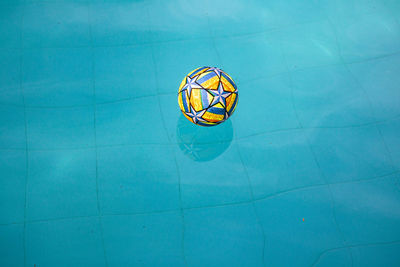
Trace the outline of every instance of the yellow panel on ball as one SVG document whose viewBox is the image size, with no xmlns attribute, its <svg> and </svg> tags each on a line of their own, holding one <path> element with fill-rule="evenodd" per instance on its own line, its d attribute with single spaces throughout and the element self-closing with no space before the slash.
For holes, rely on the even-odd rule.
<svg viewBox="0 0 400 267">
<path fill-rule="evenodd" d="M 233 113 L 238 102 L 238 92 L 237 87 L 232 78 L 221 69 L 214 67 L 201 67 L 192 71 L 186 76 L 184 78 L 178 89 L 178 103 L 181 110 L 187 119 L 197 125 L 204 126 L 212 126 L 221 123 L 229 118 Z"/>
<path fill-rule="evenodd" d="M 201 94 L 201 89 L 193 89 L 191 93 L 190 100 L 190 102 L 191 106 L 196 110 L 194 111 L 199 111 L 203 109 L 203 107 L 201 99 L 202 95 Z"/>
<path fill-rule="evenodd" d="M 218 76 L 215 76 L 211 78 L 206 80 L 200 85 L 204 88 L 215 90 L 217 89 L 219 84 L 220 80 Z"/>
<path fill-rule="evenodd" d="M 225 90 L 227 91 L 234 92 L 235 90 L 234 85 L 231 85 L 233 84 L 229 82 L 225 77 L 221 77 L 221 81 L 223 84 Z"/>
<path fill-rule="evenodd" d="M 236 98 L 236 94 L 234 93 L 230 95 L 227 99 L 226 103 L 227 103 L 226 109 L 228 112 L 233 109 L 232 108 L 232 107 L 235 103 Z"/>
</svg>

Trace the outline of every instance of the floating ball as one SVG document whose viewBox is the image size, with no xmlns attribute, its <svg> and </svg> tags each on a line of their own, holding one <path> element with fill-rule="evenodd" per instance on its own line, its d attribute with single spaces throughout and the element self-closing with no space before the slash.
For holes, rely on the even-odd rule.
<svg viewBox="0 0 400 267">
<path fill-rule="evenodd" d="M 228 119 L 233 113 L 237 105 L 238 99 L 238 92 L 237 87 L 232 78 L 226 73 L 220 69 L 213 67 L 200 67 L 189 73 L 183 80 L 179 88 L 178 95 L 178 102 L 181 110 L 186 118 L 195 124 L 203 126 L 212 126 L 217 125 Z"/>
</svg>

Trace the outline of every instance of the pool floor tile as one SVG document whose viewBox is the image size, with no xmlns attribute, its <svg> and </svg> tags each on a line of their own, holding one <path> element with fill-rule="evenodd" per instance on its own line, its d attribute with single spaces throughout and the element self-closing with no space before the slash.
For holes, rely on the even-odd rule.
<svg viewBox="0 0 400 267">
<path fill-rule="evenodd" d="M 27 108 L 28 138 L 28 145 L 29 149 L 60 149 L 83 148 L 94 147 L 94 108 L 90 106 L 88 107 L 64 108 L 57 109 L 47 108 Z"/>
<path fill-rule="evenodd" d="M 399 137 L 400 129 L 400 118 L 395 120 L 390 120 L 384 123 L 378 125 L 379 128 L 382 134 L 383 138 L 391 156 L 396 169 L 400 171 L 400 141 Z"/>
<path fill-rule="evenodd" d="M 371 126 L 344 128 L 319 129 L 309 130 L 307 133 L 309 139 L 317 160 L 328 183 L 332 183 L 357 180 L 362 180 L 380 176 L 392 173 L 394 169 L 389 156 L 382 139 L 376 126 Z"/>
<path fill-rule="evenodd" d="M 237 1 L 232 1 L 228 4 L 222 1 L 216 1 L 209 0 L 201 2 L 204 4 L 209 22 L 209 27 L 211 34 L 215 37 L 239 35 L 251 34 L 252 33 L 257 33 L 274 29 L 280 26 L 276 20 L 273 11 L 265 7 L 265 2 L 261 0 L 250 0 L 245 2 Z"/>
<path fill-rule="evenodd" d="M 365 181 L 333 185 L 331 185 L 338 224 L 342 231 L 348 244 L 351 245 L 380 242 L 391 242 L 400 240 L 400 230 L 398 226 L 400 223 L 400 190 L 396 186 L 398 174 L 387 177 Z"/>
<path fill-rule="evenodd" d="M 189 266 L 263 266 L 263 237 L 262 232 L 252 205 L 240 205 L 236 206 L 225 206 L 212 208 L 188 210 L 184 212 L 185 216 L 185 236 L 184 243 L 186 259 Z"/>
<path fill-rule="evenodd" d="M 0 179 L 0 224 L 18 222 L 22 222 L 24 219 L 25 195 L 26 173 L 26 154 L 25 150 L 0 150 L 0 171 L 2 179 Z"/>
<path fill-rule="evenodd" d="M 380 13 L 386 13 L 386 7 L 384 1 L 376 0 L 338 0 L 334 1 L 326 0 L 321 0 L 317 2 L 323 9 L 325 14 L 333 21 L 340 21 L 346 18 L 356 17 L 369 14 Z"/>
<path fill-rule="evenodd" d="M 328 249 L 343 246 L 343 241 L 335 221 L 335 215 L 332 206 L 332 200 L 329 191 L 327 187 L 318 187 L 292 191 L 271 197 L 260 201 L 256 201 L 256 209 L 261 221 L 266 236 L 265 255 L 266 263 L 270 266 L 310 266 L 316 260 L 320 253 Z M 297 252 L 289 253 L 288 248 Z"/>
<path fill-rule="evenodd" d="M 97 144 L 102 146 L 107 145 L 124 145 L 135 144 L 152 143 L 163 144 L 168 143 L 167 135 L 160 114 L 160 110 L 157 97 L 144 97 L 136 99 L 97 106 L 96 119 Z"/>
<path fill-rule="evenodd" d="M 318 266 L 316 267 L 327 266 L 352 266 L 353 261 L 351 252 L 351 248 L 339 248 L 337 249 L 333 248 L 333 249 L 322 252 L 314 262 L 312 266 Z"/>
<path fill-rule="evenodd" d="M 346 62 L 353 62 L 391 54 L 400 51 L 400 25 L 395 18 L 386 13 L 378 12 L 380 13 L 368 14 L 339 19 L 335 22 L 335 26 L 337 34 L 342 58 Z"/>
<path fill-rule="evenodd" d="M 394 55 L 378 59 L 348 65 L 351 72 L 359 83 L 364 89 L 371 103 L 376 119 L 379 120 L 389 119 L 400 115 L 400 91 L 398 85 L 400 82 L 400 77 L 398 74 L 400 70 L 400 55 Z"/>
<path fill-rule="evenodd" d="M 363 246 L 357 246 L 352 248 L 352 253 L 354 260 L 354 267 L 373 266 L 390 266 L 396 263 L 400 262 L 400 254 L 398 253 L 400 249 L 400 242 L 399 241 L 386 244 L 367 244 Z"/>
<path fill-rule="evenodd" d="M 296 109 L 303 127 L 339 127 L 357 125 L 372 122 L 376 120 L 373 114 L 368 97 L 364 93 L 363 89 L 349 72 L 344 65 L 336 65 L 338 66 L 323 67 L 297 71 L 292 73 L 293 85 L 293 96 Z"/>
<path fill-rule="evenodd" d="M 99 194 L 102 213 L 107 214 L 133 213 L 136 212 L 150 212 L 164 210 L 180 209 L 179 186 L 179 180 L 172 149 L 167 145 L 143 145 L 141 146 L 129 146 L 110 148 L 102 148 L 98 150 L 98 166 Z"/>
<path fill-rule="evenodd" d="M 25 149 L 26 145 L 25 130 L 25 124 L 24 111 L 23 107 L 19 107 L 7 106 L 0 105 L 0 148 L 7 149 Z"/>
<path fill-rule="evenodd" d="M 151 38 L 152 42 L 164 42 L 178 40 L 185 40 L 202 38 L 206 38 L 210 37 L 210 29 L 207 15 L 203 1 L 193 1 L 189 3 L 178 0 L 162 1 L 164 0 L 154 0 L 149 2 L 148 6 L 149 20 L 149 29 L 151 33 Z M 192 56 L 197 54 L 195 49 L 190 49 Z"/>
<path fill-rule="evenodd" d="M 101 238 L 101 226 L 97 217 L 81 218 L 30 223 L 26 225 L 26 262 L 28 266 L 76 266 L 80 265 L 91 266 L 105 266 L 105 262 Z"/>
<path fill-rule="evenodd" d="M 201 40 L 190 40 L 175 42 L 162 43 L 154 47 L 154 57 L 157 69 L 158 89 L 159 93 L 165 93 L 170 94 L 178 92 L 179 86 L 184 77 L 193 70 L 199 67 L 208 66 L 222 67 L 219 60 L 211 39 L 205 39 Z"/>
<path fill-rule="evenodd" d="M 182 242 L 182 236 L 183 232 L 181 216 L 178 212 L 168 212 L 166 213 L 134 215 L 108 216 L 103 217 L 104 241 L 108 264 L 110 266 L 185 266 L 183 257 Z"/>
<path fill-rule="evenodd" d="M 287 64 L 289 70 L 294 70 L 327 65 L 339 64 L 341 61 L 335 33 L 332 25 L 327 20 L 297 25 L 295 25 L 279 32 Z"/>
<path fill-rule="evenodd" d="M 168 134 L 168 139 L 173 143 L 177 143 L 178 137 L 178 128 L 183 125 L 187 125 L 186 123 L 192 124 L 191 122 L 185 118 L 181 111 L 177 101 L 177 93 L 173 93 L 166 95 L 160 95 L 159 98 L 161 109 L 161 114 L 162 118 L 166 123 L 165 127 Z"/>
<path fill-rule="evenodd" d="M 22 39 L 23 47 L 31 48 L 34 47 L 63 47 L 86 46 L 90 46 L 90 34 L 88 12 L 88 7 L 86 3 L 49 2 L 26 4 L 23 16 L 23 30 Z"/>
<path fill-rule="evenodd" d="M 321 175 L 312 153 L 308 145 L 305 134 L 300 131 L 293 131 L 289 132 L 283 132 L 263 135 L 241 140 L 238 143 L 240 152 L 252 185 L 255 199 L 261 198 L 294 189 L 299 188 L 324 184 L 324 181 Z"/>
<path fill-rule="evenodd" d="M 21 68 L 20 63 L 20 51 L 15 49 L 0 49 L 0 60 L 5 67 L 0 69 L 0 104 L 23 105 L 23 102 L 20 85 L 20 72 Z"/>
<path fill-rule="evenodd" d="M 285 60 L 282 53 L 281 44 L 278 38 L 272 34 L 268 35 L 262 33 L 250 36 L 246 36 L 219 38 L 215 39 L 215 45 L 222 62 L 221 68 L 231 76 L 235 82 L 241 84 L 252 81 L 254 79 L 266 77 L 286 72 Z M 248 53 L 238 53 L 238 51 L 243 51 L 248 49 Z M 257 90 L 262 90 L 262 88 L 257 88 Z"/>
<path fill-rule="evenodd" d="M 268 10 L 268 17 L 272 17 L 271 21 L 279 28 L 285 28 L 291 26 L 308 23 L 311 22 L 320 21 L 326 18 L 326 16 L 323 8 L 319 5 L 319 1 L 309 0 L 304 0 L 300 1 L 296 0 L 287 0 L 283 1 L 279 0 L 271 0 L 266 2 L 261 0 L 258 0 L 263 3 L 263 10 Z"/>
<path fill-rule="evenodd" d="M 22 16 L 23 5 L 15 4 L 17 5 L 8 5 L 0 6 L 0 33 L 1 31 L 0 40 L 0 48 L 19 48 L 21 44 Z"/>
<path fill-rule="evenodd" d="M 149 42 L 150 36 L 149 29 L 149 20 L 146 4 L 142 1 L 128 1 L 124 2 L 106 1 L 93 1 L 90 5 L 90 16 L 93 40 L 93 45 L 98 46 L 127 45 Z"/>
<path fill-rule="evenodd" d="M 22 68 L 22 87 L 25 98 L 26 106 L 53 106 L 58 107 L 63 106 L 86 105 L 93 103 L 93 99 L 92 60 L 91 52 L 89 48 L 58 48 L 56 49 L 36 49 L 34 53 L 28 50 L 23 51 Z"/>
<path fill-rule="evenodd" d="M 400 2 L 396 0 L 383 0 L 382 2 L 386 7 L 388 11 L 396 17 L 399 22 L 400 22 Z"/>
<path fill-rule="evenodd" d="M 239 89 L 238 108 L 232 116 L 233 120 L 233 126 L 238 138 L 259 134 L 264 132 L 299 127 L 298 123 L 291 99 L 291 89 L 288 74 L 284 74 L 273 77 L 258 79 L 242 84 Z M 257 97 L 254 97 L 254 90 L 257 90 Z"/>
<path fill-rule="evenodd" d="M 24 249 L 23 238 L 24 224 L 12 224 L 8 225 L 0 225 L 0 266 L 24 266 Z"/>
<path fill-rule="evenodd" d="M 37 220 L 74 217 L 81 216 L 92 216 L 98 214 L 96 192 L 96 156 L 93 148 L 88 150 L 69 150 L 47 151 L 29 151 L 29 166 L 27 192 L 27 220 Z"/>
<path fill-rule="evenodd" d="M 190 144 L 190 147 L 180 148 L 176 148 L 178 166 L 180 173 L 182 198 L 183 206 L 186 208 L 219 205 L 237 202 L 250 201 L 251 197 L 248 180 L 235 144 L 230 144 L 228 138 L 227 143 L 203 144 L 194 142 Z"/>
<path fill-rule="evenodd" d="M 157 91 L 156 82 L 155 66 L 152 60 L 152 50 L 150 46 L 129 46 L 125 47 L 103 47 L 95 48 L 95 79 L 96 103 L 146 96 L 155 95 Z"/>
</svg>

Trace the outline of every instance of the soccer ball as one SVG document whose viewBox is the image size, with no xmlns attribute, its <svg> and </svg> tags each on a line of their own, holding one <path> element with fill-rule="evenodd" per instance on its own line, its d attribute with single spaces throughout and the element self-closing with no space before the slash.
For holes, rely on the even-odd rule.
<svg viewBox="0 0 400 267">
<path fill-rule="evenodd" d="M 238 92 L 237 87 L 232 78 L 226 73 L 220 69 L 213 67 L 200 67 L 189 73 L 183 80 L 179 88 L 178 95 L 178 104 L 185 117 L 196 125 L 207 126 L 212 126 L 217 125 L 228 119 L 233 113 L 237 105 L 238 99 Z"/>
</svg>

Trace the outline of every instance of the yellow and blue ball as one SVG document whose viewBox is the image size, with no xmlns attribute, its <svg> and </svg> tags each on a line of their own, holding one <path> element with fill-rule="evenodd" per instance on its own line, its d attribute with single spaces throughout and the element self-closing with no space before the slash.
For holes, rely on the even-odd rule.
<svg viewBox="0 0 400 267">
<path fill-rule="evenodd" d="M 232 78 L 226 73 L 220 69 L 213 67 L 200 67 L 189 73 L 183 80 L 179 88 L 178 95 L 178 102 L 181 110 L 186 118 L 195 124 L 203 126 L 212 126 L 217 125 L 228 119 L 233 113 L 237 105 L 238 99 L 238 92 L 237 87 Z"/>
</svg>

